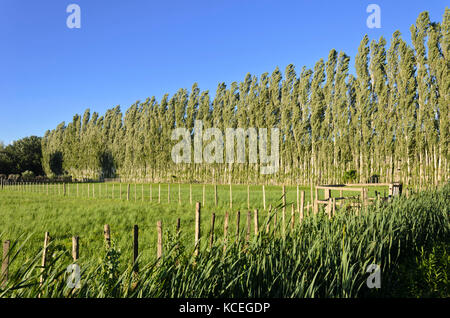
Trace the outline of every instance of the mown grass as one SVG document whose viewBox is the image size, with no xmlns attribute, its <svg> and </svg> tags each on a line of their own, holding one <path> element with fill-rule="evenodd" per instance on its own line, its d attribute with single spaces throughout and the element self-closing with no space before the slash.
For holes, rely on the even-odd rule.
<svg viewBox="0 0 450 318">
<path fill-rule="evenodd" d="M 14 209 L 10 209 L 2 239 L 6 238 L 5 233 L 24 233 L 34 225 L 35 234 L 21 247 L 22 237 L 12 251 L 19 251 L 18 256 L 12 260 L 10 280 L 0 294 L 4 297 L 34 297 L 40 293 L 44 297 L 281 297 L 358 297 L 399 295 L 409 297 L 431 295 L 415 291 L 405 277 L 403 284 L 408 287 L 399 291 L 399 278 L 404 277 L 406 264 L 416 257 L 438 245 L 448 244 L 450 231 L 449 213 L 450 189 L 448 185 L 441 190 L 412 195 L 408 198 L 398 198 L 387 204 L 378 202 L 359 215 L 348 211 L 339 211 L 331 220 L 323 213 L 307 217 L 291 231 L 273 227 L 273 215 L 262 214 L 260 234 L 247 243 L 235 240 L 233 214 L 230 222 L 229 239 L 224 253 L 220 217 L 217 224 L 216 243 L 211 250 L 207 243 L 210 212 L 202 215 L 203 244 L 198 258 L 192 257 L 193 227 L 193 208 L 185 206 L 112 201 L 108 199 L 84 200 L 82 206 L 77 199 L 51 197 L 53 201 L 41 195 L 2 194 L 2 206 L 15 207 L 19 196 L 26 201 L 23 207 L 33 206 L 37 209 L 21 214 L 22 208 L 17 208 L 21 218 L 14 217 Z M 80 262 L 82 273 L 82 287 L 74 293 L 66 286 L 66 267 L 70 262 L 70 239 L 71 235 L 81 235 Z M 43 285 L 39 287 L 39 249 L 43 239 L 43 230 L 52 232 L 53 228 L 55 233 L 51 249 L 51 265 L 45 269 L 46 278 Z M 139 272 L 138 276 L 131 274 L 131 229 L 134 223 L 140 225 L 140 245 Z M 366 288 L 367 265 L 372 263 L 381 265 L 382 288 L 378 290 Z M 156 223 L 161 218 L 166 229 L 164 256 L 157 264 L 155 259 Z M 111 224 L 115 248 L 107 252 L 103 246 L 102 226 L 105 222 Z M 176 217 L 182 218 L 182 232 L 179 240 L 173 237 Z M 272 225 L 270 233 L 265 234 L 265 224 L 269 219 Z M 436 273 L 446 268 L 441 256 Z M 245 212 L 240 222 L 245 229 Z M 56 211 L 52 213 L 47 212 L 52 206 Z M 279 206 L 275 213 L 280 214 Z M 246 186 L 244 192 L 246 205 Z M 444 279 L 439 284 L 446 284 Z"/>
</svg>

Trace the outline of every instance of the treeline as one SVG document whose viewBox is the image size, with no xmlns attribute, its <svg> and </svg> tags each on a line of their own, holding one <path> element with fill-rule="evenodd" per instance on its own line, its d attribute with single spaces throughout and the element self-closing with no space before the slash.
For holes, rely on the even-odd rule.
<svg viewBox="0 0 450 318">
<path fill-rule="evenodd" d="M 137 101 L 123 115 L 119 106 L 109 110 L 103 116 L 86 110 L 83 116 L 75 115 L 69 124 L 62 123 L 51 131 L 47 131 L 42 141 L 43 165 L 47 174 L 68 174 L 78 179 L 87 178 L 120 177 L 124 179 L 132 179 L 216 182 L 264 182 L 307 183 L 311 182 L 330 183 L 342 182 L 346 171 L 356 170 L 360 182 L 366 182 L 373 175 L 380 175 L 379 182 L 398 181 L 420 185 L 443 182 L 448 179 L 449 165 L 449 82 L 450 10 L 446 7 L 442 23 L 430 22 L 428 12 L 422 12 L 410 30 L 412 46 L 407 45 L 398 30 L 393 34 L 388 48 L 385 38 L 369 41 L 367 35 L 362 39 L 354 62 L 356 74 L 349 74 L 350 57 L 343 52 L 331 50 L 326 61 L 320 59 L 311 70 L 305 67 L 297 74 L 294 65 L 288 65 L 283 75 L 278 68 L 270 74 L 265 73 L 259 78 L 248 74 L 243 81 L 231 83 L 228 87 L 220 82 L 213 99 L 208 91 L 201 91 L 195 83 L 191 90 L 181 89 L 170 98 L 166 93 L 160 102 L 153 97 L 142 102 Z M 278 127 L 280 131 L 280 170 L 274 175 L 260 175 L 259 163 L 174 164 L 171 157 L 171 149 L 178 141 L 171 141 L 172 130 L 177 127 L 185 127 L 193 131 L 194 120 L 202 120 L 204 128 L 216 127 L 223 131 L 227 128 L 267 128 Z"/>
<path fill-rule="evenodd" d="M 35 176 L 42 176 L 44 173 L 41 161 L 42 157 L 41 143 L 42 137 L 30 136 L 15 141 L 11 144 L 6 146 L 0 141 L 0 179 L 7 179 L 7 178 L 16 180 L 21 177 L 25 177 L 29 178 Z"/>
</svg>

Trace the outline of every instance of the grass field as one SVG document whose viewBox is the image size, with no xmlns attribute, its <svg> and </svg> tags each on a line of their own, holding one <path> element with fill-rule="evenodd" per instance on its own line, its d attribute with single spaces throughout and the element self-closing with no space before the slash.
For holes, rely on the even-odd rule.
<svg viewBox="0 0 450 318">
<path fill-rule="evenodd" d="M 181 235 L 179 243 L 189 256 L 194 246 L 194 205 L 189 204 L 189 185 L 181 185 L 182 204 L 178 204 L 178 185 L 171 187 L 171 203 L 167 203 L 167 185 L 162 185 L 161 203 L 157 203 L 158 185 L 152 185 L 153 201 L 149 198 L 150 185 L 144 185 L 144 201 L 137 195 L 142 194 L 142 185 L 137 185 L 136 200 L 134 200 L 134 184 L 130 188 L 130 201 L 126 201 L 126 186 L 122 186 L 122 199 L 112 199 L 112 193 L 107 198 L 105 187 L 101 199 L 99 185 L 96 183 L 95 198 L 82 196 L 77 197 L 72 184 L 67 196 L 58 195 L 57 185 L 49 189 L 49 196 L 42 187 L 40 192 L 22 192 L 18 189 L 5 189 L 0 192 L 1 240 L 10 240 L 17 243 L 12 249 L 20 252 L 11 264 L 10 273 L 23 268 L 23 264 L 39 263 L 39 253 L 42 249 L 44 232 L 48 231 L 52 239 L 52 249 L 65 255 L 58 265 L 60 271 L 70 264 L 71 238 L 77 234 L 80 238 L 80 264 L 89 270 L 86 274 L 93 282 L 99 279 L 93 264 L 103 264 L 105 255 L 103 225 L 110 224 L 112 240 L 120 252 L 116 272 L 121 274 L 121 284 L 127 285 L 133 254 L 132 228 L 135 224 L 139 225 L 139 262 L 145 268 L 140 272 L 142 285 L 135 290 L 107 292 L 101 282 L 97 283 L 77 294 L 83 297 L 113 296 L 126 297 L 209 297 L 213 296 L 230 297 L 354 297 L 360 294 L 364 284 L 365 266 L 370 262 L 381 262 L 385 271 L 405 266 L 405 260 L 414 260 L 421 249 L 444 243 L 444 273 L 448 265 L 447 253 L 449 232 L 448 203 L 448 187 L 443 191 L 415 195 L 385 204 L 377 202 L 366 212 L 358 216 L 350 211 L 339 211 L 330 221 L 324 213 L 306 215 L 301 225 L 297 224 L 294 231 L 286 230 L 287 238 L 282 237 L 280 228 L 266 236 L 262 230 L 260 236 L 254 237 L 252 228 L 252 240 L 247 253 L 241 253 L 241 248 L 229 243 L 229 252 L 222 254 L 223 221 L 225 212 L 230 211 L 229 238 L 233 242 L 236 229 L 236 211 L 241 210 L 241 238 L 245 237 L 247 209 L 247 186 L 233 186 L 233 210 L 229 206 L 229 186 L 218 186 L 218 207 L 214 205 L 214 186 L 206 186 L 206 199 L 201 216 L 202 248 L 194 267 L 191 258 L 176 257 L 168 249 L 174 241 L 168 237 L 174 236 L 177 217 L 181 219 Z M 155 262 L 157 239 L 156 223 L 162 220 L 165 248 L 164 265 L 156 268 L 145 266 Z M 262 187 L 250 186 L 250 209 L 260 208 L 260 228 L 264 229 L 267 211 L 262 211 Z M 279 206 L 282 201 L 281 187 L 267 186 L 266 191 L 267 205 Z M 64 288 L 59 278 L 48 282 L 45 295 L 49 297 L 62 297 Z M 210 251 L 207 247 L 212 213 L 216 213 L 215 235 L 217 246 Z M 287 223 L 290 219 L 290 205 L 296 202 L 296 187 L 286 187 Z M 192 185 L 193 202 L 202 201 L 203 185 Z M 19 297 L 29 297 L 37 294 L 36 286 L 32 292 L 19 292 Z M 309 202 L 310 187 L 301 187 L 305 194 L 305 201 Z M 14 285 L 27 275 L 17 277 Z M 83 193 L 87 194 L 87 185 L 83 184 Z M 38 268 L 30 272 L 40 274 Z M 368 195 L 373 197 L 375 188 Z M 107 184 L 111 192 L 113 185 Z M 407 278 L 416 281 L 415 276 Z"/>
<path fill-rule="evenodd" d="M 89 198 L 88 196 L 88 184 L 78 184 L 78 198 L 75 184 L 71 184 L 66 188 L 67 196 L 63 196 L 63 184 L 49 185 L 48 196 L 46 185 L 28 186 L 24 193 L 19 189 L 7 189 L 0 192 L 0 216 L 2 220 L 0 227 L 1 240 L 22 240 L 26 237 L 31 236 L 28 243 L 24 247 L 24 254 L 34 255 L 42 248 L 44 232 L 49 232 L 54 244 L 63 246 L 70 250 L 72 236 L 80 236 L 80 259 L 92 258 L 96 251 L 103 246 L 103 224 L 111 225 L 112 237 L 119 249 L 125 252 L 122 256 L 132 258 L 132 229 L 135 224 L 139 225 L 142 260 L 150 260 L 156 256 L 156 221 L 162 220 L 163 230 L 174 232 L 177 218 L 181 219 L 181 238 L 186 245 L 194 244 L 194 224 L 195 202 L 203 202 L 203 185 L 196 184 L 192 185 L 192 206 L 190 202 L 190 186 L 186 184 L 180 185 L 181 193 L 181 204 L 179 204 L 178 184 L 172 184 L 170 188 L 171 203 L 168 203 L 168 184 L 161 184 L 161 203 L 158 203 L 158 184 L 152 184 L 152 198 L 150 202 L 150 184 L 130 184 L 130 198 L 127 202 L 127 184 L 122 184 L 122 197 L 120 201 L 119 184 L 114 184 L 114 193 L 112 184 L 89 184 Z M 241 211 L 240 229 L 244 230 L 248 208 L 246 185 L 232 185 L 233 209 L 230 210 L 228 185 L 217 185 L 218 205 L 214 206 L 214 185 L 205 185 L 205 204 L 202 208 L 201 219 L 201 232 L 207 236 L 209 232 L 211 215 L 216 214 L 215 236 L 220 238 L 223 234 L 223 223 L 225 211 L 230 212 L 229 233 L 236 233 L 236 211 Z M 263 201 L 262 186 L 250 186 L 250 210 L 260 209 L 260 224 L 267 215 L 267 211 L 263 211 Z M 282 186 L 266 186 L 266 208 L 282 204 Z M 297 194 L 296 187 L 286 186 L 287 216 L 290 216 L 292 203 L 296 206 Z M 299 191 L 305 191 L 305 207 L 310 201 L 310 187 L 300 187 Z M 387 187 L 376 187 L 370 189 L 369 196 L 374 196 L 374 190 L 385 191 Z M 351 191 L 342 193 L 346 195 L 356 195 Z M 339 192 L 332 191 L 332 195 L 337 196 Z"/>
</svg>

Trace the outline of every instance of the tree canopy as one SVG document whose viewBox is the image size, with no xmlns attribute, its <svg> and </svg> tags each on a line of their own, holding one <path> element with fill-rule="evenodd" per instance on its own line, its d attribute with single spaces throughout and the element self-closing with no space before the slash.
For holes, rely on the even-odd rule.
<svg viewBox="0 0 450 318">
<path fill-rule="evenodd" d="M 191 90 L 181 89 L 171 97 L 167 94 L 158 102 L 154 97 L 133 104 L 123 114 L 119 106 L 109 109 L 103 116 L 88 109 L 82 116 L 77 114 L 67 126 L 64 122 L 47 132 L 42 140 L 44 170 L 48 174 L 68 174 L 76 178 L 98 178 L 119 176 L 126 179 L 170 180 L 174 175 L 180 180 L 197 180 L 203 182 L 228 182 L 230 178 L 235 182 L 281 182 L 306 183 L 310 182 L 335 183 L 348 179 L 346 172 L 354 170 L 358 181 L 365 182 L 373 175 L 380 175 L 380 181 L 401 181 L 419 184 L 439 183 L 448 179 L 449 165 L 449 83 L 450 11 L 446 7 L 442 22 L 430 22 L 428 12 L 421 13 L 411 28 L 411 47 L 406 43 L 399 31 L 394 33 L 387 48 L 387 39 L 370 40 L 367 35 L 363 37 L 354 60 L 355 75 L 349 74 L 350 56 L 332 49 L 326 60 L 320 59 L 311 70 L 303 66 L 298 75 L 294 65 L 288 65 L 283 73 L 277 68 L 270 74 L 265 72 L 259 78 L 248 73 L 242 82 L 219 83 L 213 98 L 209 91 L 201 91 L 195 82 Z M 176 142 L 171 140 L 171 133 L 174 128 L 184 127 L 190 130 L 193 138 L 193 120 L 202 120 L 205 128 L 280 128 L 280 170 L 275 175 L 260 175 L 259 163 L 175 164 L 171 159 L 171 149 Z"/>
</svg>

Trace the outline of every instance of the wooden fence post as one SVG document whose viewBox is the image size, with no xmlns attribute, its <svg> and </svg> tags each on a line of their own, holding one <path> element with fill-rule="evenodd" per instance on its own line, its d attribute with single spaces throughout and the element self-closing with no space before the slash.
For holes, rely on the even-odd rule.
<svg viewBox="0 0 450 318">
<path fill-rule="evenodd" d="M 224 253 L 226 249 L 226 245 L 228 236 L 228 227 L 229 217 L 229 213 L 227 212 L 225 213 L 224 224 Z"/>
<path fill-rule="evenodd" d="M 10 240 L 7 240 L 3 242 L 3 255 L 2 259 L 1 278 L 1 286 L 4 288 L 8 280 L 9 272 L 9 260 L 10 256 L 9 254 L 10 244 Z"/>
<path fill-rule="evenodd" d="M 216 207 L 218 202 L 217 193 L 217 184 L 215 184 L 214 187 L 215 204 Z"/>
<path fill-rule="evenodd" d="M 159 219 L 159 221 L 157 221 L 157 236 L 158 234 L 157 241 L 157 259 L 159 260 L 162 256 L 162 223 Z M 179 219 L 178 220 L 179 222 Z"/>
<path fill-rule="evenodd" d="M 326 207 L 329 219 L 331 219 L 332 207 L 333 201 L 331 197 L 329 197 L 328 200 L 327 209 Z"/>
<path fill-rule="evenodd" d="M 199 251 L 199 246 L 200 234 L 200 222 L 201 206 L 200 202 L 196 202 L 195 227 L 195 248 L 194 255 L 197 256 Z"/>
<path fill-rule="evenodd" d="M 214 240 L 214 233 L 215 217 L 215 213 L 212 213 L 211 217 L 211 221 L 210 238 L 210 248 L 212 248 Z"/>
<path fill-rule="evenodd" d="M 49 232 L 45 232 L 44 241 L 43 251 L 42 258 L 42 264 L 40 280 L 40 286 L 42 286 L 44 280 L 44 276 L 43 273 L 45 270 L 46 265 L 47 253 L 48 247 L 50 240 Z M 40 293 L 39 296 L 37 297 L 40 297 Z"/>
<path fill-rule="evenodd" d="M 105 224 L 104 227 L 104 236 L 107 249 L 110 249 L 111 247 L 111 243 L 110 228 L 109 224 Z"/>
<path fill-rule="evenodd" d="M 248 242 L 250 238 L 251 228 L 251 211 L 248 211 L 247 216 L 247 227 L 246 238 L 246 242 Z"/>
<path fill-rule="evenodd" d="M 128 184 L 127 187 L 127 201 L 129 201 L 130 189 L 130 184 Z"/>
<path fill-rule="evenodd" d="M 76 262 L 78 260 L 79 256 L 79 236 L 73 236 L 72 239 L 72 257 L 74 262 Z"/>
</svg>

